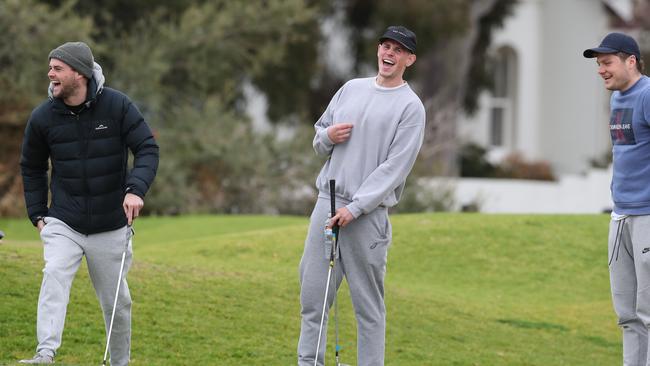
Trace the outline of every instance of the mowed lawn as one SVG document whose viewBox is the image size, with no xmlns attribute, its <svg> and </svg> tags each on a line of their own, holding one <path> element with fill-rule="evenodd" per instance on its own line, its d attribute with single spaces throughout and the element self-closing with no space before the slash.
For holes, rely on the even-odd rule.
<svg viewBox="0 0 650 366">
<path fill-rule="evenodd" d="M 620 364 L 620 335 L 611 305 L 607 267 L 607 230 L 609 218 L 605 215 L 499 215 L 437 214 L 392 215 L 394 238 L 389 252 L 386 285 L 387 320 L 386 365 L 491 365 L 587 366 Z M 239 216 L 185 216 L 137 219 L 134 241 L 134 262 L 129 277 L 133 307 L 132 365 L 295 365 L 300 322 L 298 267 L 308 223 L 307 217 Z M 42 248 L 35 230 L 27 220 L 0 220 L 0 229 L 7 234 L 0 247 L 0 365 L 16 365 L 15 360 L 32 356 L 36 345 L 35 320 L 42 265 Z M 105 345 L 104 328 L 99 307 L 84 264 L 74 281 L 62 345 L 56 358 L 59 365 L 101 365 Z M 340 289 L 339 317 L 342 362 L 356 365 L 356 328 L 346 286 Z M 333 325 L 329 330 L 328 364 L 333 365 Z"/>
</svg>

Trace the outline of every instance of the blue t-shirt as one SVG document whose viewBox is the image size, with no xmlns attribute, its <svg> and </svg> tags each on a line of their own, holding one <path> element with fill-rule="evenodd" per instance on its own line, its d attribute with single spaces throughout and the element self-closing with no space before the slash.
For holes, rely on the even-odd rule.
<svg viewBox="0 0 650 366">
<path fill-rule="evenodd" d="M 629 215 L 645 215 L 650 214 L 650 97 L 650 78 L 642 76 L 633 86 L 624 92 L 616 91 L 612 93 L 611 100 L 610 132 L 613 146 L 613 174 L 611 186 L 612 197 L 614 204 L 614 213 Z"/>
</svg>

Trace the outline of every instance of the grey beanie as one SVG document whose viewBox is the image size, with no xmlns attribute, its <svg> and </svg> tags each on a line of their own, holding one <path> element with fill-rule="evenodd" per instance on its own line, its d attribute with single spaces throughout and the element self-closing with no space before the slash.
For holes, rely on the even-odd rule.
<svg viewBox="0 0 650 366">
<path fill-rule="evenodd" d="M 94 60 L 92 52 L 87 44 L 83 42 L 67 42 L 51 51 L 47 59 L 55 58 L 62 61 L 89 79 L 92 79 Z"/>
</svg>

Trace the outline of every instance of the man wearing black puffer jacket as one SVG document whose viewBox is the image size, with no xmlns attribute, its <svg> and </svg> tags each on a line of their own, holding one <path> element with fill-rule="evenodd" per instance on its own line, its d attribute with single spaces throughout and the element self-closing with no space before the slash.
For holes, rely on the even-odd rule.
<svg viewBox="0 0 650 366">
<path fill-rule="evenodd" d="M 118 91 L 104 86 L 104 78 L 101 67 L 95 62 L 90 48 L 84 42 L 67 42 L 49 53 L 49 99 L 34 109 L 28 122 L 22 147 L 21 165 L 27 211 L 30 219 L 39 231 L 44 245 L 45 266 L 38 304 L 37 325 L 38 346 L 34 357 L 20 362 L 34 364 L 51 364 L 60 345 L 71 285 L 82 259 L 85 254 L 90 276 L 103 311 L 107 332 L 113 310 L 116 281 L 119 276 L 122 256 L 133 220 L 137 217 L 144 204 L 143 200 L 154 179 L 158 167 L 159 150 L 149 127 L 136 107 L 127 96 Z M 132 249 L 129 244 L 120 285 L 110 342 L 111 366 L 127 366 L 130 357 L 131 313 L 131 301 L 126 276 L 131 263 Z M 133 170 L 128 170 L 128 159 L 129 149 L 133 155 Z M 50 203 L 48 208 L 48 160 L 52 167 L 49 182 Z"/>
</svg>

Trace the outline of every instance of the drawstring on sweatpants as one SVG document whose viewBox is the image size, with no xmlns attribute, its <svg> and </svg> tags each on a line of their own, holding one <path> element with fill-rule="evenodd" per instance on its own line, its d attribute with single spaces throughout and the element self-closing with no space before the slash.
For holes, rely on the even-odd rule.
<svg viewBox="0 0 650 366">
<path fill-rule="evenodd" d="M 617 230 L 613 247 L 610 259 L 608 265 L 611 265 L 612 261 L 614 258 L 614 252 L 616 252 L 616 261 L 618 261 L 621 243 L 620 237 L 622 236 L 622 227 L 626 219 L 627 218 L 624 218 L 618 221 Z M 630 254 L 629 252 L 628 250 L 628 254 Z M 618 249 L 617 247 L 618 244 Z"/>
</svg>

